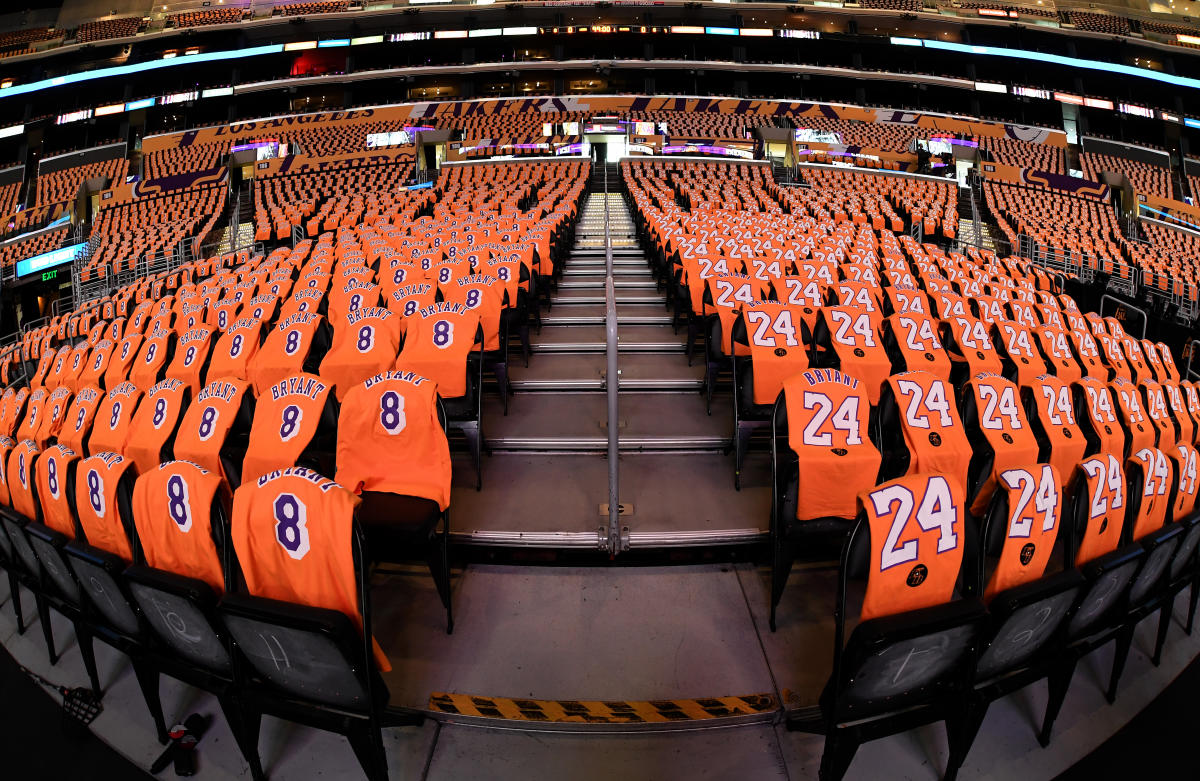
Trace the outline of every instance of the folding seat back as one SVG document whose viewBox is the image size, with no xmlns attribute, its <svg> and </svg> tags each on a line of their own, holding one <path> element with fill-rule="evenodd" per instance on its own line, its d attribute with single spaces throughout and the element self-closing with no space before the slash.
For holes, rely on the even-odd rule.
<svg viewBox="0 0 1200 781">
<path fill-rule="evenodd" d="M 343 399 L 350 388 L 366 379 L 390 368 L 395 362 L 401 343 L 400 317 L 390 310 L 382 307 L 368 306 L 347 313 L 334 323 L 332 345 L 320 364 L 322 378 L 333 387 L 339 400 Z"/>
<path fill-rule="evenodd" d="M 936 321 L 922 313 L 895 313 L 884 319 L 881 334 L 885 348 L 892 359 L 893 369 L 900 372 L 915 371 L 926 371 L 948 381 L 950 376 L 950 362 L 938 337 Z"/>
<path fill-rule="evenodd" d="M 444 301 L 461 304 L 479 313 L 480 323 L 484 333 L 484 351 L 497 351 L 501 349 L 501 314 L 505 306 L 505 293 L 503 285 L 497 278 L 482 274 L 471 274 L 458 277 L 439 287 Z"/>
<path fill-rule="evenodd" d="M 411 496 L 431 501 L 442 512 L 449 506 L 451 469 L 448 443 L 438 412 L 438 389 L 434 382 L 412 371 L 389 371 L 375 376 L 351 388 L 343 400 L 338 419 L 337 462 L 337 481 L 359 494 L 370 492 Z"/>
<path fill-rule="evenodd" d="M 1105 381 L 1109 379 L 1109 371 L 1100 354 L 1100 348 L 1095 338 L 1090 332 L 1073 329 L 1067 333 L 1078 360 L 1083 376 L 1096 378 Z"/>
<path fill-rule="evenodd" d="M 478 313 L 461 305 L 439 302 L 420 311 L 407 328 L 404 346 L 395 364 L 401 371 L 410 371 L 433 380 L 437 385 L 438 394 L 444 399 L 455 399 L 473 395 L 477 389 L 471 387 L 467 364 L 470 354 L 482 345 L 483 335 Z"/>
<path fill-rule="evenodd" d="M 172 448 L 173 457 L 194 463 L 224 479 L 229 486 L 235 487 L 241 483 L 241 467 L 248 443 L 249 433 L 254 415 L 254 396 L 246 380 L 229 379 L 211 381 L 196 395 L 181 419 Z"/>
<path fill-rule="evenodd" d="M 38 428 L 42 423 L 47 401 L 50 392 L 45 386 L 34 389 L 29 395 L 25 407 L 25 412 L 18 425 L 14 435 L 17 440 L 33 439 Z"/>
<path fill-rule="evenodd" d="M 972 378 L 963 389 L 962 416 L 972 448 L 968 477 L 969 494 L 971 498 L 970 513 L 981 518 L 998 485 L 1000 476 L 1011 468 L 1031 471 L 1038 459 L 1039 445 L 1021 404 L 1019 391 L 1013 383 L 997 375 L 979 374 Z"/>
<path fill-rule="evenodd" d="M 1004 319 L 992 325 L 992 339 L 1004 361 L 1004 375 L 1021 386 L 1028 385 L 1035 378 L 1050 371 L 1036 345 L 1036 338 L 1027 326 Z"/>
<path fill-rule="evenodd" d="M 879 402 L 881 386 L 891 370 L 891 362 L 884 348 L 876 326 L 876 320 L 870 312 L 854 307 L 830 306 L 820 311 L 813 334 L 813 342 L 819 352 L 815 360 L 863 381 L 868 398 L 874 405 Z M 875 316 L 881 321 L 878 311 Z"/>
<path fill-rule="evenodd" d="M 85 341 L 79 341 L 68 354 L 66 363 L 59 382 L 59 387 L 64 387 L 73 392 L 80 381 L 81 375 L 88 366 L 88 357 L 92 347 Z"/>
<path fill-rule="evenodd" d="M 1021 396 L 1027 416 L 1040 447 L 1038 462 L 1055 466 L 1063 487 L 1069 486 L 1076 466 L 1083 458 L 1087 448 L 1087 441 L 1075 418 L 1075 405 L 1071 387 L 1053 375 L 1046 374 L 1037 377 L 1029 384 L 1021 387 Z"/>
<path fill-rule="evenodd" d="M 1108 371 L 1108 379 L 1121 378 L 1128 381 L 1132 380 L 1133 374 L 1129 363 L 1126 357 L 1121 339 L 1107 334 L 1102 333 L 1095 336 L 1099 350 L 1100 356 Z"/>
<path fill-rule="evenodd" d="M 319 467 L 332 472 L 336 447 L 339 405 L 330 385 L 314 375 L 302 374 L 279 381 L 257 399 L 247 450 L 241 468 L 242 483 L 255 480 L 273 470 L 292 466 Z"/>
<path fill-rule="evenodd" d="M 1076 409 L 1076 417 L 1088 441 L 1088 453 L 1112 453 L 1123 459 L 1127 450 L 1125 430 L 1118 419 L 1109 385 L 1095 377 L 1085 376 L 1073 384 Z"/>
<path fill-rule="evenodd" d="M 966 316 L 955 316 L 942 321 L 941 336 L 952 365 L 951 375 L 955 384 L 960 385 L 980 373 L 999 374 L 1003 369 L 1002 361 L 993 344 L 987 329 L 980 320 Z"/>
<path fill-rule="evenodd" d="M 102 452 L 110 452 L 123 453 L 129 437 L 130 426 L 142 394 L 141 390 L 131 382 L 122 382 L 111 389 L 98 403 L 89 432 L 86 453 L 91 456 Z"/>
<path fill-rule="evenodd" d="M 283 319 L 269 332 L 250 365 L 250 379 L 254 386 L 256 395 L 260 395 L 272 384 L 288 376 L 303 372 L 315 373 L 329 343 L 328 327 L 324 318 L 311 312 L 299 312 Z"/>
<path fill-rule="evenodd" d="M 143 340 L 142 334 L 135 332 L 127 335 L 117 344 L 105 370 L 103 386 L 109 390 L 128 380 L 130 370 L 140 352 Z"/>
<path fill-rule="evenodd" d="M 72 390 L 65 386 L 59 386 L 46 399 L 40 421 L 32 436 L 42 449 L 47 447 L 52 441 L 56 441 L 59 433 L 65 421 L 72 397 Z"/>
<path fill-rule="evenodd" d="M 6 463 L 6 478 L 12 510 L 20 517 L 31 521 L 40 520 L 41 507 L 37 499 L 34 469 L 40 451 L 33 439 L 22 439 L 9 451 Z"/>
<path fill-rule="evenodd" d="M 76 537 L 76 513 L 74 492 L 76 469 L 80 459 L 79 453 L 64 445 L 56 445 L 43 450 L 36 460 L 34 475 L 37 486 L 36 494 L 40 504 L 42 522 L 51 529 L 71 539 Z"/>
<path fill-rule="evenodd" d="M 1157 354 L 1163 370 L 1166 380 L 1173 382 L 1179 382 L 1182 378 L 1181 374 L 1178 368 L 1171 350 L 1169 346 L 1162 342 L 1158 342 L 1153 345 L 1156 349 Z M 1147 345 L 1146 349 L 1148 356 L 1152 350 Z"/>
<path fill-rule="evenodd" d="M 175 346 L 175 334 L 168 330 L 152 330 L 143 341 L 136 357 L 129 369 L 128 379 L 145 392 L 161 380 L 167 367 L 171 363 Z"/>
<path fill-rule="evenodd" d="M 750 397 L 745 400 L 755 405 L 773 405 L 786 379 L 808 368 L 807 353 L 801 339 L 801 313 L 797 308 L 776 302 L 756 301 L 744 306 L 732 326 L 732 341 L 743 346 L 750 352 L 749 374 L 744 381 Z"/>
<path fill-rule="evenodd" d="M 1138 541 L 1164 525 L 1171 502 L 1171 492 L 1175 486 L 1174 463 L 1162 450 L 1152 446 L 1146 446 L 1133 451 L 1126 462 L 1126 473 L 1128 485 L 1128 501 L 1131 509 L 1127 515 L 1128 534 L 1132 541 Z"/>
<path fill-rule="evenodd" d="M 26 409 L 28 399 L 31 393 L 28 387 L 14 388 L 10 386 L 4 392 L 0 405 L 0 435 L 11 436 L 15 434 L 21 422 Z"/>
<path fill-rule="evenodd" d="M 1063 486 L 1056 469 L 1051 464 L 1036 464 L 1032 469 L 1014 468 L 1000 473 L 997 488 L 983 528 L 982 545 L 984 556 L 980 556 L 981 582 L 986 582 L 983 599 L 989 603 L 998 593 L 1038 580 L 1044 574 L 1059 533 L 1062 508 Z M 984 578 L 986 560 L 991 557 L 998 559 L 989 577 Z"/>
<path fill-rule="evenodd" d="M 161 463 L 172 459 L 172 447 L 178 427 L 190 400 L 190 392 L 187 386 L 179 380 L 168 378 L 153 386 L 142 398 L 128 426 L 128 432 L 123 452 L 136 467 L 135 474 L 144 474 L 154 469 Z M 92 442 L 94 448 L 98 443 Z"/>
<path fill-rule="evenodd" d="M 836 612 L 833 672 L 819 701 L 826 738 L 820 773 L 824 778 L 841 779 L 863 737 L 877 737 L 946 718 L 956 709 L 966 687 L 966 676 L 986 613 L 977 599 L 953 599 L 963 562 L 967 531 L 963 513 L 965 498 L 957 486 L 940 475 L 915 475 L 883 484 L 861 494 L 859 521 L 843 547 Z M 861 621 L 844 641 L 848 578 L 865 570 L 866 586 L 860 613 Z M 904 661 L 922 657 L 922 664 L 912 665 Z"/>
<path fill-rule="evenodd" d="M 172 460 L 137 478 L 130 503 L 143 561 L 126 571 L 127 586 L 150 628 L 165 647 L 194 666 L 228 676 L 232 674 L 232 660 L 223 629 L 216 615 L 217 600 L 225 590 L 228 537 L 229 497 L 218 475 L 188 462 Z"/>
<path fill-rule="evenodd" d="M 140 628 L 139 618 L 121 583 L 120 576 L 132 560 L 133 550 L 131 542 L 132 522 L 130 499 L 134 477 L 131 460 L 114 453 L 102 453 L 80 461 L 75 471 L 75 507 L 84 538 L 75 540 L 65 546 L 66 558 L 93 609 L 115 630 L 127 636 L 137 635 Z"/>
<path fill-rule="evenodd" d="M 966 493 L 971 450 L 966 431 L 955 403 L 954 390 L 948 381 L 928 372 L 917 371 L 893 375 L 887 379 L 882 390 L 879 407 L 878 429 L 884 460 L 882 474 L 886 479 L 921 473 L 938 473 L 947 476 L 962 493 Z"/>
<path fill-rule="evenodd" d="M 186 384 L 194 395 L 201 388 L 209 365 L 211 350 L 216 339 L 214 329 L 201 323 L 179 335 L 174 356 L 164 373 L 166 377 L 178 379 Z"/>
<path fill-rule="evenodd" d="M 102 388 L 106 371 L 116 348 L 116 342 L 106 338 L 96 344 L 92 349 L 83 369 L 78 378 L 76 388 L 89 386 Z"/>
<path fill-rule="evenodd" d="M 1137 385 L 1121 377 L 1117 377 L 1109 385 L 1118 421 L 1124 427 L 1127 454 L 1155 445 L 1157 430 L 1148 418 Z"/>
<path fill-rule="evenodd" d="M 317 705 L 361 712 L 371 709 L 372 690 L 382 685 L 375 672 L 391 670 L 389 662 L 369 633 L 363 556 L 360 536 L 354 516 L 360 500 L 339 484 L 299 467 L 273 472 L 240 487 L 234 494 L 231 537 L 247 593 L 228 595 L 221 608 L 222 617 L 256 676 L 280 690 Z M 278 665 L 280 651 L 295 661 L 288 665 Z"/>
</svg>

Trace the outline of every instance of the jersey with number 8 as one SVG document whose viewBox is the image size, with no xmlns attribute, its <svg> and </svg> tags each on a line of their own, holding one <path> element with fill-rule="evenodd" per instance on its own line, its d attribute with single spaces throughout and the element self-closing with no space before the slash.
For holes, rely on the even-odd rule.
<svg viewBox="0 0 1200 781">
<path fill-rule="evenodd" d="M 204 581 L 219 595 L 224 591 L 224 577 L 211 523 L 213 505 L 222 486 L 219 476 L 187 461 L 170 461 L 139 477 L 134 487 L 131 505 L 140 543 L 148 565 L 154 568 Z"/>
<path fill-rule="evenodd" d="M 361 625 L 353 547 L 353 521 L 359 499 L 340 485 L 304 468 L 295 467 L 269 473 L 238 488 L 234 495 L 231 522 L 231 538 L 249 593 L 255 596 L 339 611 Z M 377 663 L 384 672 L 391 668 L 377 644 L 374 648 Z"/>
<path fill-rule="evenodd" d="M 131 479 L 133 475 L 133 461 L 115 453 L 100 453 L 80 461 L 76 469 L 76 511 L 89 545 L 119 556 L 126 561 L 131 561 L 132 557 L 128 531 L 133 518 L 123 518 L 123 508 L 118 500 L 119 492 L 123 490 L 121 481 Z"/>
</svg>

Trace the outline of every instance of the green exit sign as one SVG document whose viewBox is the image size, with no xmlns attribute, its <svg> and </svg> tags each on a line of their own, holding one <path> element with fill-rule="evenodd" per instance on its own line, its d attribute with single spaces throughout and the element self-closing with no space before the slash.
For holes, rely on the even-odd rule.
<svg viewBox="0 0 1200 781">
<path fill-rule="evenodd" d="M 57 277 L 58 269 L 49 271 L 43 272 L 41 276 L 42 281 L 49 281 L 54 279 Z"/>
</svg>

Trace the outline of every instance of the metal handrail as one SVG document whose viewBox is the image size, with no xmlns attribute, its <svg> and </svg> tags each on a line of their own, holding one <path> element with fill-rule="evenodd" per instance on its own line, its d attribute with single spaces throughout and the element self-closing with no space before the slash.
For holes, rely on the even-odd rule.
<svg viewBox="0 0 1200 781">
<path fill-rule="evenodd" d="M 607 361 L 606 380 L 608 427 L 609 516 L 607 545 L 610 555 L 615 555 L 621 548 L 619 489 L 619 411 L 618 407 L 619 375 L 617 345 L 618 341 L 612 249 L 609 223 L 608 170 L 607 164 L 604 169 L 604 204 L 606 357 Z"/>
<path fill-rule="evenodd" d="M 1136 312 L 1141 315 L 1141 333 L 1138 339 L 1145 339 L 1145 335 L 1148 321 L 1148 315 L 1145 310 L 1137 306 L 1107 294 L 1105 294 L 1101 297 L 1099 311 L 1100 316 L 1104 318 L 1104 306 L 1106 302 L 1111 302 L 1117 306 L 1116 313 L 1120 313 L 1122 308 Z M 1128 324 L 1128 316 L 1116 318 L 1123 321 Z M 1130 330 L 1126 327 L 1126 331 Z"/>
</svg>

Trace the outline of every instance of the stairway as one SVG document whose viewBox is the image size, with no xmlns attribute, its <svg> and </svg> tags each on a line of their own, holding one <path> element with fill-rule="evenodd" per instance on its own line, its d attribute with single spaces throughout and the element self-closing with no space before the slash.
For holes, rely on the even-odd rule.
<svg viewBox="0 0 1200 781">
<path fill-rule="evenodd" d="M 608 167 L 608 195 L 604 191 L 603 167 L 598 166 L 582 208 L 574 246 L 533 343 L 529 368 L 514 361 L 509 371 L 515 394 L 506 417 L 494 396 L 484 400 L 484 436 L 492 455 L 484 464 L 484 488 L 480 494 L 455 485 L 456 541 L 486 545 L 595 548 L 608 514 L 600 512 L 608 499 L 606 369 L 604 224 L 606 203 L 612 248 L 618 326 L 620 483 L 630 546 L 698 545 L 753 540 L 767 529 L 769 466 L 738 493 L 733 490 L 731 402 L 728 397 L 714 399 L 712 416 L 704 414 L 702 360 L 688 367 L 682 335 L 675 332 L 665 297 L 656 285 L 619 186 L 616 166 Z M 697 493 L 698 482 L 709 487 Z"/>
<path fill-rule="evenodd" d="M 987 223 L 981 220 L 980 225 L 980 235 L 976 236 L 973 220 L 960 218 L 957 237 L 961 246 L 977 246 L 981 248 L 996 251 L 996 242 Z"/>
</svg>

